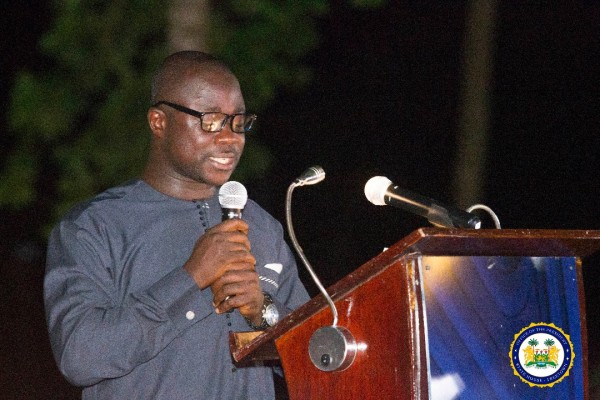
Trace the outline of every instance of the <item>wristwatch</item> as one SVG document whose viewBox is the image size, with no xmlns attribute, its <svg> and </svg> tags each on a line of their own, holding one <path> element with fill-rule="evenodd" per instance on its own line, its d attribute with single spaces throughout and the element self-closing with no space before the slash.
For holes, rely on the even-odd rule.
<svg viewBox="0 0 600 400">
<path fill-rule="evenodd" d="M 263 292 L 264 296 L 264 300 L 262 310 L 262 320 L 260 325 L 254 325 L 247 317 L 246 320 L 250 327 L 255 330 L 264 330 L 274 325 L 278 322 L 279 318 L 279 312 L 276 306 L 273 301 L 272 297 L 267 292 Z"/>
</svg>

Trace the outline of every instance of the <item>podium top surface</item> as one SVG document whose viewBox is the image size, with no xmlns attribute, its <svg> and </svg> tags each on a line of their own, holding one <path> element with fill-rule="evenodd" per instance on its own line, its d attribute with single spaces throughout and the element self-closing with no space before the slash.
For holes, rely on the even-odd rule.
<svg viewBox="0 0 600 400">
<path fill-rule="evenodd" d="M 542 230 L 520 229 L 483 229 L 479 230 L 467 229 L 421 228 L 413 232 L 392 246 L 404 253 L 414 252 L 426 255 L 465 256 L 489 255 L 506 256 L 530 256 L 534 257 L 551 256 L 569 256 L 586 257 L 600 251 L 600 230 Z"/>
</svg>

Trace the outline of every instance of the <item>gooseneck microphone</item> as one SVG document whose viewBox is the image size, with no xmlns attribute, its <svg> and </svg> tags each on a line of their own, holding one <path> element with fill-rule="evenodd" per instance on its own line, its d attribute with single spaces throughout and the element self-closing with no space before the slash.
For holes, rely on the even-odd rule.
<svg viewBox="0 0 600 400">
<path fill-rule="evenodd" d="M 358 350 L 357 344 L 352 334 L 347 328 L 338 326 L 338 311 L 332 299 L 311 266 L 296 238 L 293 228 L 291 213 L 291 203 L 292 193 L 295 187 L 320 183 L 325 177 L 325 171 L 319 166 L 314 166 L 309 168 L 289 186 L 286 197 L 286 218 L 288 233 L 292 243 L 310 275 L 329 305 L 333 318 L 332 326 L 323 326 L 317 329 L 311 337 L 308 348 L 311 361 L 315 367 L 325 372 L 338 371 L 348 368 L 353 362 Z"/>
<path fill-rule="evenodd" d="M 286 199 L 286 220 L 288 233 L 295 249 L 316 285 L 327 301 L 331 309 L 333 316 L 333 326 L 337 326 L 338 316 L 338 312 L 331 298 L 310 264 L 297 240 L 293 227 L 291 211 L 291 203 L 292 193 L 295 187 L 316 184 L 325 179 L 325 173 L 322 167 L 318 166 L 312 166 L 305 170 L 288 188 Z"/>
<path fill-rule="evenodd" d="M 218 194 L 219 198 L 219 202 L 222 208 L 223 215 L 222 219 L 224 220 L 242 217 L 242 212 L 247 202 L 248 196 L 246 188 L 241 183 L 234 181 L 229 181 L 224 184 L 221 187 Z"/>
<path fill-rule="evenodd" d="M 325 173 L 322 167 L 318 166 L 312 166 L 307 169 L 289 186 L 286 197 L 286 221 L 288 233 L 295 249 L 316 285 L 327 301 L 332 311 L 333 317 L 333 326 L 337 325 L 338 315 L 337 310 L 331 298 L 310 264 L 297 240 L 293 227 L 291 211 L 291 205 L 292 193 L 295 187 L 309 185 L 317 184 L 325 179 Z"/>
<path fill-rule="evenodd" d="M 376 205 L 389 205 L 400 208 L 420 216 L 427 218 L 429 222 L 436 226 L 450 228 L 468 228 L 479 229 L 481 226 L 481 220 L 476 216 L 466 211 L 446 206 L 431 199 L 401 188 L 393 184 L 388 178 L 381 176 L 374 176 L 366 184 L 364 189 L 365 195 L 370 202 Z"/>
</svg>

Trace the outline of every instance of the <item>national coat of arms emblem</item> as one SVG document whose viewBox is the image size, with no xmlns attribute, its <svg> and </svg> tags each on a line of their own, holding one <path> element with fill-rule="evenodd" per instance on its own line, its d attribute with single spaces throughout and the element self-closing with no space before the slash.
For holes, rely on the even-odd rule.
<svg viewBox="0 0 600 400">
<path fill-rule="evenodd" d="M 515 375 L 530 386 L 545 387 L 550 387 L 567 377 L 572 366 L 574 357 L 573 346 L 569 336 L 558 327 L 551 323 L 532 323 L 515 335 L 509 353 L 510 361 Z"/>
</svg>

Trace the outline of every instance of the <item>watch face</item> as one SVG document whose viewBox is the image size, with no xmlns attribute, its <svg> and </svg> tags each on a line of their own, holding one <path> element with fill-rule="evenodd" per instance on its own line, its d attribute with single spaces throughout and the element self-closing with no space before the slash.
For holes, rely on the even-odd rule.
<svg viewBox="0 0 600 400">
<path fill-rule="evenodd" d="M 278 322 L 279 318 L 279 313 L 275 305 L 271 304 L 266 307 L 266 308 L 263 314 L 263 317 L 269 326 L 273 326 L 274 325 Z"/>
</svg>

